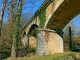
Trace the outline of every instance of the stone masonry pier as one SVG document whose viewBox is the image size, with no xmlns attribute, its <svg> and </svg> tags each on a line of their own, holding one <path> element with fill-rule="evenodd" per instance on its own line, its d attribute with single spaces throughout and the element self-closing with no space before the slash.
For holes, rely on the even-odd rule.
<svg viewBox="0 0 80 60">
<path fill-rule="evenodd" d="M 63 40 L 55 31 L 51 30 L 48 30 L 44 29 L 46 30 L 42 29 L 38 31 L 40 32 L 39 33 L 37 37 L 37 48 L 36 52 L 37 54 L 42 56 L 45 55 L 54 54 L 59 53 L 63 53 L 64 52 L 63 47 Z"/>
</svg>

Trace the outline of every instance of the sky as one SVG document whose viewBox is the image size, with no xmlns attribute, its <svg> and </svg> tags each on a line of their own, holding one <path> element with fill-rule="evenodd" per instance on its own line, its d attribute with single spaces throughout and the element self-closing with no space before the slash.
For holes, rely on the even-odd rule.
<svg viewBox="0 0 80 60">
<path fill-rule="evenodd" d="M 77 16 L 73 18 L 71 22 L 77 23 L 75 24 L 78 26 L 80 26 L 80 14 L 78 15 Z"/>
<path fill-rule="evenodd" d="M 79 14 L 76 16 L 67 24 L 63 30 L 65 33 L 66 34 L 68 35 L 69 34 L 65 32 L 68 32 L 67 27 L 68 26 L 70 26 L 72 31 L 75 37 L 76 36 L 77 36 L 80 31 L 80 14 Z"/>
<path fill-rule="evenodd" d="M 28 3 L 29 2 L 31 1 L 29 0 L 25 1 L 27 2 L 27 4 L 22 5 L 24 6 L 23 9 L 22 13 L 24 13 L 30 11 L 30 10 L 33 11 L 34 14 L 36 11 L 41 5 L 44 0 L 32 0 L 32 3 Z M 35 2 L 34 3 L 34 1 L 35 1 Z M 26 8 L 26 9 L 25 10 L 25 8 Z"/>
<path fill-rule="evenodd" d="M 33 15 L 39 7 L 40 7 L 44 0 L 31 0 L 32 2 L 30 4 L 30 0 L 24 0 L 25 5 L 24 3 L 22 10 L 23 8 L 22 13 L 24 14 L 29 12 L 30 11 L 31 11 Z M 79 27 L 80 29 L 80 14 L 78 15 L 72 19 L 69 23 L 71 26 L 72 27 L 75 29 L 76 26 L 76 30 L 80 30 Z M 3 22 L 6 22 L 8 20 L 7 18 L 7 14 L 8 15 L 5 11 L 4 16 Z M 2 5 L 2 0 L 0 0 L 0 9 Z M 70 24 L 71 23 L 75 24 L 74 25 L 74 27 Z M 7 0 L 9 1 L 11 0 Z M 34 1 L 35 1 L 35 2 L 34 3 Z"/>
<path fill-rule="evenodd" d="M 39 7 L 40 7 L 44 0 L 31 0 L 31 3 L 30 0 L 24 0 L 23 2 L 24 4 L 22 10 L 23 8 L 22 13 L 22 14 L 29 13 L 27 12 L 31 11 L 33 15 Z M 3 22 L 5 22 L 9 19 L 7 17 L 8 15 L 7 10 L 5 10 Z M 0 9 L 2 5 L 2 0 L 0 0 Z M 7 0 L 9 1 L 11 0 Z"/>
</svg>

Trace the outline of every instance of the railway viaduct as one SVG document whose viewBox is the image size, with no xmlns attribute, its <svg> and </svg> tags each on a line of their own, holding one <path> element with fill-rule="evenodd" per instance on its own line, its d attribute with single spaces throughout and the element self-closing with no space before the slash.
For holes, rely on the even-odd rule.
<svg viewBox="0 0 80 60">
<path fill-rule="evenodd" d="M 29 23 L 25 25 L 24 29 L 25 35 L 24 33 L 23 38 L 27 37 L 26 36 L 31 34 L 34 33 L 35 28 L 37 28 L 36 30 L 38 31 L 37 35 L 37 39 L 35 40 L 37 41 L 36 45 L 37 43 L 36 47 L 37 45 L 36 49 L 36 53 L 39 55 L 45 55 L 58 53 L 62 53 L 64 52 L 63 39 L 61 36 L 62 34 L 62 30 L 73 18 L 79 14 L 80 14 L 80 0 L 45 0 L 38 10 L 36 12 L 32 17 L 29 22 Z M 26 39 L 22 39 L 25 40 L 26 40 Z"/>
</svg>

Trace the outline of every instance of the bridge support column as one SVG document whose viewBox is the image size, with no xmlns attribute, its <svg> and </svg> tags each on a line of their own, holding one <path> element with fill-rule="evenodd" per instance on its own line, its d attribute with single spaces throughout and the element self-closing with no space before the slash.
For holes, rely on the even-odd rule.
<svg viewBox="0 0 80 60">
<path fill-rule="evenodd" d="M 37 39 L 37 48 L 36 53 L 39 55 L 43 56 L 44 55 L 48 55 L 49 54 L 48 51 L 48 46 L 47 42 L 46 42 L 44 37 L 45 33 L 46 32 L 42 31 L 38 34 Z"/>
<path fill-rule="evenodd" d="M 40 32 L 37 37 L 37 47 L 36 52 L 37 54 L 42 56 L 45 55 L 54 54 L 59 53 L 63 53 L 64 49 L 63 51 L 63 40 L 55 31 L 51 30 L 40 30 Z"/>
</svg>

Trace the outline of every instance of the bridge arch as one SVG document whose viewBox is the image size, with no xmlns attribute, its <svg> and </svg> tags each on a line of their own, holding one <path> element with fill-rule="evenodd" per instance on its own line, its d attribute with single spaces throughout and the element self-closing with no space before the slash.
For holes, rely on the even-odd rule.
<svg viewBox="0 0 80 60">
<path fill-rule="evenodd" d="M 46 27 L 49 28 L 53 29 L 51 28 L 57 28 L 62 30 L 66 25 L 67 24 L 70 22 L 73 17 L 79 14 L 80 14 L 80 7 L 79 9 L 80 5 L 80 0 L 73 0 L 75 1 L 71 0 L 66 0 L 62 2 L 60 6 L 59 4 L 59 6 L 51 17 L 49 21 L 48 22 Z"/>
<path fill-rule="evenodd" d="M 36 33 L 35 32 L 37 32 L 35 31 L 35 28 L 37 28 L 38 26 L 37 24 L 33 24 L 29 26 L 30 27 L 28 32 L 24 31 L 23 36 L 21 40 L 24 47 L 26 48 L 26 47 L 29 47 L 30 44 L 31 44 L 31 46 L 30 47 L 35 48 L 36 44 L 35 44 L 36 42 L 35 42 L 36 39 L 35 36 L 36 36 Z M 30 41 L 32 41 L 31 43 Z M 31 40 L 31 39 L 33 39 Z M 32 40 L 33 40 L 33 41 Z M 32 45 L 33 44 L 33 45 Z"/>
<path fill-rule="evenodd" d="M 28 33 L 31 27 L 34 26 L 38 27 L 40 24 L 40 20 L 38 16 L 33 15 L 29 22 L 24 26 L 24 30 L 26 33 L 27 36 L 28 34 Z"/>
<path fill-rule="evenodd" d="M 47 10 L 49 11 L 49 14 L 48 13 L 46 13 L 47 14 L 47 17 L 46 18 L 47 20 L 46 20 L 46 23 L 45 23 L 44 28 L 54 29 L 53 28 L 61 30 L 66 26 L 67 23 L 69 23 L 70 21 L 75 16 L 80 13 L 80 0 L 74 0 L 74 1 L 73 0 L 54 0 L 53 2 L 55 1 L 55 3 L 53 7 L 51 6 L 52 7 L 52 11 Z M 36 20 L 35 18 L 37 17 L 35 16 L 35 18 L 34 19 L 32 19 L 33 21 L 30 22 L 29 25 L 27 25 L 27 27 L 25 28 L 25 31 L 27 36 L 29 33 L 31 33 L 32 29 L 34 30 L 35 28 L 32 28 L 32 26 L 36 26 L 36 25 L 39 26 L 39 24 L 37 22 L 35 22 Z M 40 11 L 40 9 L 39 10 Z M 35 20 L 34 19 L 35 19 Z"/>
<path fill-rule="evenodd" d="M 30 35 L 34 36 L 35 34 L 35 29 L 39 26 L 37 24 L 33 24 L 33 26 L 32 24 L 29 30 L 28 35 Z"/>
</svg>

